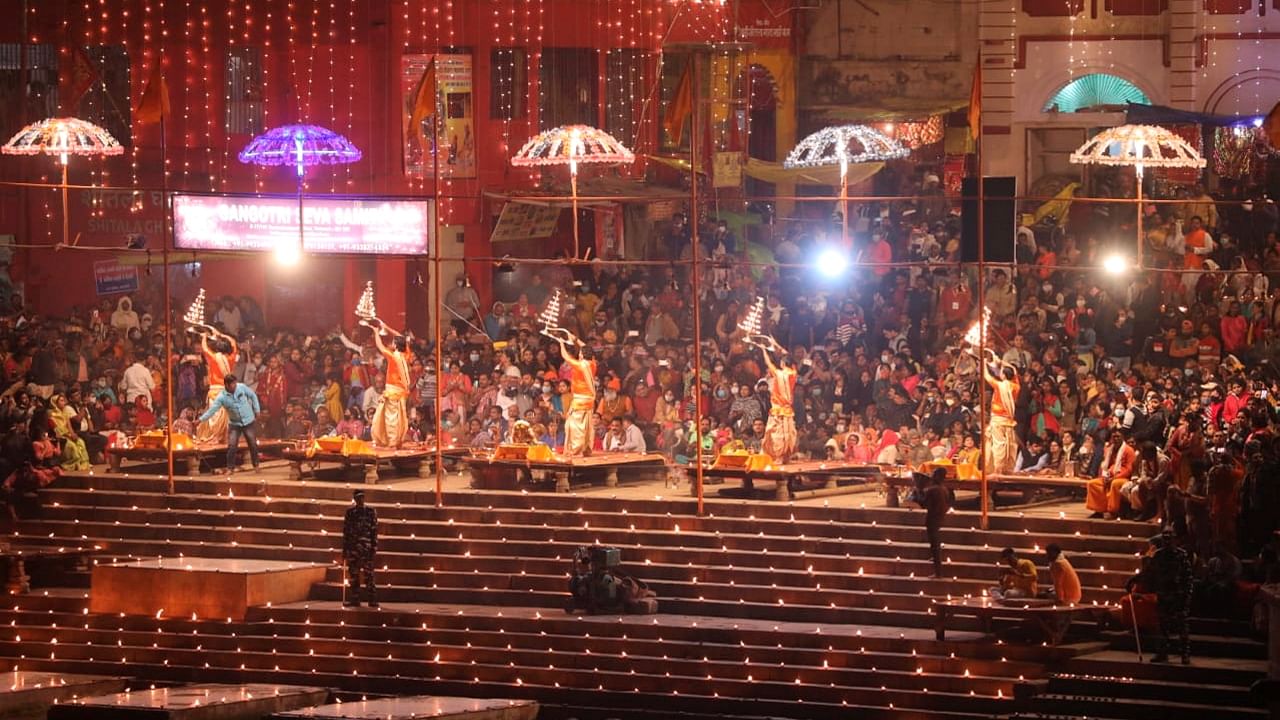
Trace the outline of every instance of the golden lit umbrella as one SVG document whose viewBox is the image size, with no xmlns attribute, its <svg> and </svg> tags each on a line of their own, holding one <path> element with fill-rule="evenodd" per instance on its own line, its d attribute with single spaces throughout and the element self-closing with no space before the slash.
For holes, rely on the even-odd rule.
<svg viewBox="0 0 1280 720">
<path fill-rule="evenodd" d="M 62 169 L 62 186 L 63 244 L 67 244 L 69 240 L 68 189 L 68 161 L 70 155 L 85 156 L 109 156 L 122 154 L 124 150 L 120 144 L 107 130 L 89 122 L 75 118 L 49 118 L 26 126 L 0 149 L 0 153 L 11 155 L 47 155 L 60 157 Z"/>
<path fill-rule="evenodd" d="M 629 164 L 635 161 L 634 154 L 608 133 L 588 125 L 568 125 L 545 131 L 530 139 L 510 161 L 514 167 L 536 167 L 552 165 L 568 165 L 570 170 L 575 258 L 579 256 L 579 241 L 577 187 L 578 164 L 583 163 L 610 165 Z"/>
</svg>

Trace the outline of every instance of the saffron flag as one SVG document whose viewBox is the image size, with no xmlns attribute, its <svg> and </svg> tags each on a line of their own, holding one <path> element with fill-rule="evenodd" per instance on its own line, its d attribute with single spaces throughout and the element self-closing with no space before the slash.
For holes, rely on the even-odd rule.
<svg viewBox="0 0 1280 720">
<path fill-rule="evenodd" d="M 157 59 L 151 75 L 146 84 L 135 112 L 135 120 L 139 123 L 158 122 L 170 115 L 170 107 L 167 88 L 162 69 L 162 63 Z"/>
<path fill-rule="evenodd" d="M 1263 127 L 1273 150 L 1280 151 L 1280 103 L 1277 103 L 1271 110 L 1264 120 Z"/>
<path fill-rule="evenodd" d="M 409 121 L 409 138 L 423 142 L 422 125 L 425 120 L 435 117 L 437 109 L 437 98 L 438 94 L 436 64 L 434 59 L 424 72 L 415 93 Z"/>
<path fill-rule="evenodd" d="M 981 131 L 982 78 L 981 65 L 981 57 L 975 66 L 967 117 L 971 136 L 976 140 L 980 137 Z"/>
<path fill-rule="evenodd" d="M 692 59 L 685 67 L 680 77 L 675 94 L 667 110 L 664 120 L 664 128 L 672 140 L 674 146 L 679 147 L 683 140 L 684 124 L 692 113 Z"/>
<path fill-rule="evenodd" d="M 72 50 L 66 74 L 67 80 L 67 91 L 62 106 L 68 113 L 73 113 L 79 102 L 88 90 L 100 81 L 100 75 L 95 64 L 87 55 L 84 48 L 78 45 Z"/>
</svg>

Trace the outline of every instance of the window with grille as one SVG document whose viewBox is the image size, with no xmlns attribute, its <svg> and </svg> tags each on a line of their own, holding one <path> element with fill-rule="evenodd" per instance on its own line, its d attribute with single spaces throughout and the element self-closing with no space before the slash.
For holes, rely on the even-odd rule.
<svg viewBox="0 0 1280 720">
<path fill-rule="evenodd" d="M 132 109 L 130 75 L 131 69 L 129 56 L 123 44 L 89 46 L 84 49 L 85 55 L 93 65 L 98 76 L 79 99 L 79 116 L 108 130 L 114 138 L 126 147 L 131 146 Z"/>
<path fill-rule="evenodd" d="M 0 109 L 0 143 L 12 137 L 27 123 L 58 115 L 59 90 L 58 77 L 59 60 L 56 46 L 46 44 L 25 44 L 25 60 L 23 56 L 24 45 L 16 43 L 0 43 Z M 25 88 L 22 86 L 25 66 Z"/>
<path fill-rule="evenodd" d="M 230 48 L 227 53 L 224 77 L 225 91 L 225 129 L 228 134 L 242 134 L 255 135 L 263 131 L 262 68 L 261 48 L 240 46 Z"/>
<path fill-rule="evenodd" d="M 527 110 L 528 79 L 527 68 L 527 52 L 524 48 L 512 47 L 493 47 L 490 52 L 490 118 L 497 120 L 508 120 L 525 117 Z"/>
<path fill-rule="evenodd" d="M 598 86 L 597 51 L 590 48 L 549 47 L 543 50 L 539 70 L 540 95 L 539 100 L 539 126 L 544 130 L 564 125 L 583 124 L 599 127 L 597 116 L 598 102 Z"/>
</svg>

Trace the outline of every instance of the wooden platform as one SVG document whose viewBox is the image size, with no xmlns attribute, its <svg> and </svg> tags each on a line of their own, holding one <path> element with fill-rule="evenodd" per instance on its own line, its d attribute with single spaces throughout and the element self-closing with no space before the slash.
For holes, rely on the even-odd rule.
<svg viewBox="0 0 1280 720">
<path fill-rule="evenodd" d="M 611 487 L 630 482 L 647 482 L 665 479 L 667 474 L 666 457 L 657 453 L 602 453 L 585 457 L 565 458 L 558 456 L 552 461 L 537 461 L 502 459 L 473 455 L 465 459 L 471 474 L 473 487 L 484 489 L 552 489 L 556 492 L 568 492 L 572 487 L 582 485 L 602 485 Z"/>
<path fill-rule="evenodd" d="M 121 678 L 48 672 L 13 671 L 4 675 L 7 684 L 0 682 L 0 717 L 10 720 L 43 720 L 51 706 L 81 698 L 121 692 L 125 687 L 125 680 Z"/>
<path fill-rule="evenodd" d="M 175 470 L 191 475 L 225 466 L 227 446 L 224 442 L 212 444 L 199 444 L 194 447 L 174 451 Z M 121 472 L 123 459 L 140 463 L 167 463 L 168 451 L 164 448 L 137 447 L 125 448 L 112 447 L 105 450 L 110 472 Z M 278 456 L 281 451 L 291 446 L 290 442 L 279 440 L 258 440 L 259 456 Z M 242 441 L 239 446 L 239 457 L 244 458 L 248 452 L 248 446 Z"/>
<path fill-rule="evenodd" d="M 1029 500 L 1029 496 L 1037 490 L 1044 489 L 1072 491 L 1085 489 L 1088 478 L 1047 475 L 994 474 L 987 477 L 988 492 L 992 494 L 1008 491 L 1018 491 L 1023 493 L 1023 501 Z M 914 482 L 910 472 L 899 474 L 887 474 L 882 477 L 886 487 L 886 506 L 897 507 L 899 502 L 897 488 L 912 487 Z M 982 484 L 980 477 L 965 479 L 947 479 L 946 486 L 957 491 L 963 490 L 981 492 Z"/>
<path fill-rule="evenodd" d="M 704 480 L 719 481 L 732 480 L 741 482 L 741 494 L 757 497 L 768 497 L 753 493 L 757 482 L 773 482 L 775 487 L 772 499 L 786 501 L 802 495 L 838 494 L 858 491 L 881 477 L 882 470 L 880 466 L 821 461 L 803 461 L 773 466 L 767 469 L 754 469 L 710 466 L 703 469 Z M 722 490 L 720 494 L 725 495 L 731 494 Z"/>
<path fill-rule="evenodd" d="M 129 615 L 163 615 L 243 619 L 251 607 L 299 601 L 307 598 L 313 584 L 323 581 L 329 566 L 325 564 L 281 561 L 187 557 L 95 565 L 91 576 L 90 609 L 97 613 L 121 613 Z"/>
<path fill-rule="evenodd" d="M 317 478 L 321 463 L 339 466 L 342 480 L 361 481 L 370 484 L 378 482 L 379 470 L 422 478 L 434 477 L 434 459 L 437 451 L 431 446 L 416 446 L 397 449 L 375 448 L 374 454 L 345 455 L 339 452 L 316 452 L 309 454 L 305 450 L 291 449 L 283 451 L 283 457 L 290 462 L 290 479 Z M 469 455 L 470 451 L 466 448 L 449 447 L 440 453 L 447 459 L 455 459 Z"/>
<path fill-rule="evenodd" d="M 1102 621 L 1108 610 L 1107 606 L 1084 605 L 1056 605 L 1052 600 L 1030 599 L 1016 599 L 1000 601 L 984 596 L 971 598 L 935 600 L 934 611 L 936 618 L 935 634 L 938 641 L 944 641 L 948 619 L 958 616 L 977 617 L 984 633 L 992 633 L 993 620 L 997 617 L 1007 618 L 1033 625 L 1039 630 L 1050 645 L 1058 645 L 1073 620 L 1080 619 L 1092 619 Z"/>
<path fill-rule="evenodd" d="M 129 692 L 85 698 L 55 706 L 49 711 L 48 720 L 258 720 L 266 715 L 316 705 L 328 700 L 329 692 L 326 688 L 265 684 L 200 684 Z"/>
<path fill-rule="evenodd" d="M 11 594 L 22 594 L 30 591 L 30 571 L 33 564 L 40 566 L 40 570 L 48 576 L 55 565 L 61 566 L 58 570 L 86 571 L 89 566 L 89 559 L 93 553 L 92 549 L 75 546 L 0 546 L 0 561 L 5 565 L 5 589 Z"/>
<path fill-rule="evenodd" d="M 307 718 L 327 718 L 333 720 L 424 720 L 428 718 L 448 718 L 458 720 L 535 720 L 540 706 L 535 701 L 514 699 L 481 699 L 462 697 L 412 696 L 332 704 L 275 714 L 272 720 L 291 720 Z"/>
</svg>

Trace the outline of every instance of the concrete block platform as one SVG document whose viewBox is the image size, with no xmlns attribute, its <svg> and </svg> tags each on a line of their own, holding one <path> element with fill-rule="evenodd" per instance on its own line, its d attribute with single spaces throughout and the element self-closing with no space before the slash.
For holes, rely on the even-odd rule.
<svg viewBox="0 0 1280 720">
<path fill-rule="evenodd" d="M 128 615 L 162 615 L 244 619 L 250 607 L 301 601 L 307 598 L 313 584 L 324 581 L 328 565 L 317 563 L 239 559 L 185 557 L 98 565 L 93 568 L 91 581 L 90 610 L 95 613 L 122 613 Z"/>
<path fill-rule="evenodd" d="M 483 699 L 459 697 L 413 696 L 333 704 L 280 713 L 273 716 L 273 720 L 325 719 L 330 720 L 423 720 L 427 719 L 474 720 L 535 720 L 540 706 L 535 701 L 515 699 Z"/>
<path fill-rule="evenodd" d="M 0 717 L 10 720 L 35 720 L 44 718 L 50 707 L 56 704 L 69 702 L 79 698 L 121 692 L 127 683 L 123 678 L 50 672 L 13 671 L 0 676 Z"/>
<path fill-rule="evenodd" d="M 80 699 L 53 707 L 48 714 L 49 720 L 257 720 L 268 715 L 315 705 L 328 701 L 329 691 L 323 688 L 267 684 L 200 684 L 120 693 Z"/>
</svg>

